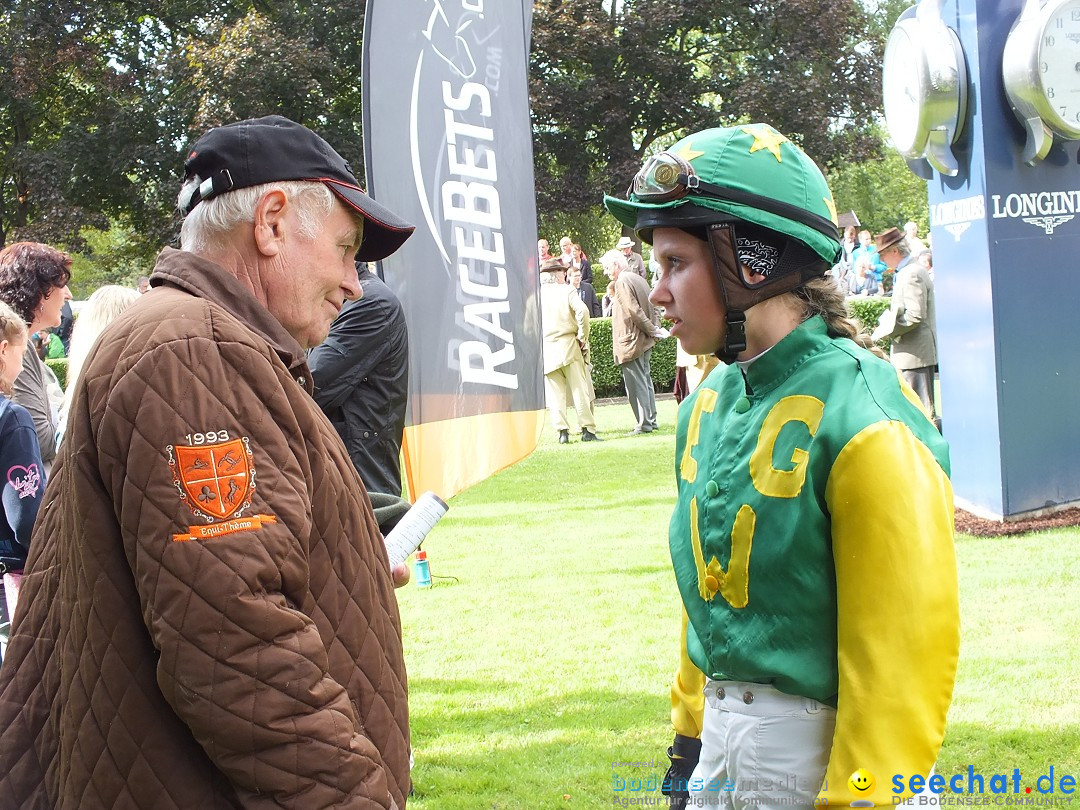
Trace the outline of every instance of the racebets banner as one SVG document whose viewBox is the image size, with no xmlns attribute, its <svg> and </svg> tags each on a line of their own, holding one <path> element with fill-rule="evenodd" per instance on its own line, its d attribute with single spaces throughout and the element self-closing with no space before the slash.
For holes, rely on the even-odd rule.
<svg viewBox="0 0 1080 810">
<path fill-rule="evenodd" d="M 426 490 L 449 497 L 528 455 L 536 447 L 544 422 L 542 335 L 539 321 L 535 207 L 527 75 L 526 4 L 479 0 L 368 0 L 363 52 L 365 160 L 369 193 L 418 227 L 400 251 L 381 263 L 381 274 L 405 307 L 410 343 L 410 403 L 403 448 L 408 489 L 413 499 Z"/>
</svg>

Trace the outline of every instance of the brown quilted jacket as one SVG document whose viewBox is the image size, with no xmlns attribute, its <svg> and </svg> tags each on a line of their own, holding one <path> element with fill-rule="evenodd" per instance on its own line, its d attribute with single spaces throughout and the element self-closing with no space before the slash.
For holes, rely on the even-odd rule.
<svg viewBox="0 0 1080 810">
<path fill-rule="evenodd" d="M 409 788 L 407 689 L 399 617 L 387 559 L 368 498 L 337 434 L 310 397 L 310 376 L 300 347 L 233 276 L 191 254 L 165 249 L 152 279 L 155 287 L 104 333 L 86 366 L 68 423 L 68 432 L 35 529 L 9 651 L 0 674 L 0 808 L 403 808 Z"/>
</svg>

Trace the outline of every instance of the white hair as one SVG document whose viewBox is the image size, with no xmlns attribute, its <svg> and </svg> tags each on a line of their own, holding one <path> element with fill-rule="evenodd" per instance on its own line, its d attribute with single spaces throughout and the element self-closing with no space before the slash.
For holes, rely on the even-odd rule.
<svg viewBox="0 0 1080 810">
<path fill-rule="evenodd" d="M 199 202 L 184 219 L 180 232 L 181 249 L 195 253 L 201 253 L 218 244 L 219 239 L 241 224 L 253 224 L 256 205 L 262 196 L 270 190 L 278 189 L 284 192 L 289 202 L 295 204 L 301 235 L 311 240 L 319 234 L 324 221 L 333 209 L 334 197 L 329 188 L 321 182 L 301 181 L 285 181 L 258 185 L 235 190 Z M 182 211 L 202 180 L 197 174 L 183 184 L 178 197 L 178 206 Z"/>
<path fill-rule="evenodd" d="M 79 313 L 72 330 L 68 360 L 66 387 L 61 412 L 66 414 L 71 407 L 77 382 L 91 349 L 104 329 L 130 305 L 140 299 L 141 295 L 136 289 L 117 285 L 107 285 L 95 290 Z"/>
<path fill-rule="evenodd" d="M 617 270 L 621 273 L 623 271 L 628 270 L 628 264 L 626 256 L 618 249 L 611 249 L 604 254 L 600 260 L 601 265 L 605 272 L 609 270 Z"/>
</svg>

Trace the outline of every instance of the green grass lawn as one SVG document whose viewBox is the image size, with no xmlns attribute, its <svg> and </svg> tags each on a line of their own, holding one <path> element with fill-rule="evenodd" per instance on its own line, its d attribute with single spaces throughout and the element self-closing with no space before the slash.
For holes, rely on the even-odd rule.
<svg viewBox="0 0 1080 810">
<path fill-rule="evenodd" d="M 597 417 L 603 443 L 556 445 L 551 430 L 531 457 L 453 499 L 450 512 L 425 543 L 436 585 L 427 591 L 411 585 L 399 591 L 410 679 L 415 795 L 408 805 L 417 810 L 588 808 L 613 805 L 612 778 L 662 776 L 667 764 L 663 753 L 671 740 L 668 687 L 676 658 L 679 608 L 665 538 L 674 497 L 674 401 L 660 402 L 660 432 L 626 437 L 633 424 L 629 405 L 599 407 Z M 1033 778 L 1049 770 L 1080 776 L 1080 605 L 1076 597 L 1080 566 L 1080 530 L 1065 530 L 1016 538 L 958 539 L 964 635 L 960 672 L 938 773 L 966 772 L 968 764 L 985 775 L 1017 769 Z M 634 769 L 616 763 L 646 763 Z"/>
</svg>

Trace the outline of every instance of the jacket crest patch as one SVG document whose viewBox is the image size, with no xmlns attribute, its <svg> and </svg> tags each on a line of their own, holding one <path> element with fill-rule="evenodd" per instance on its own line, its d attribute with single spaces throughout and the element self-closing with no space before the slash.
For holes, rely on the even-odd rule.
<svg viewBox="0 0 1080 810">
<path fill-rule="evenodd" d="M 166 448 L 174 484 L 182 499 L 195 515 L 209 522 L 228 519 L 239 515 L 251 506 L 251 499 L 256 488 L 253 458 L 247 437 L 224 442 L 192 446 L 170 445 Z"/>
</svg>

